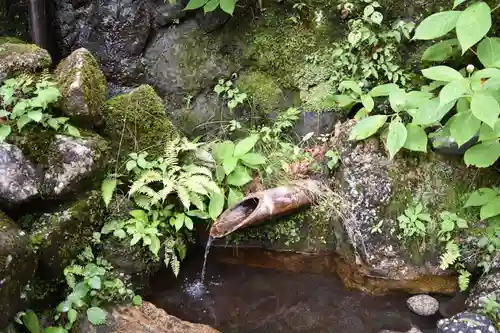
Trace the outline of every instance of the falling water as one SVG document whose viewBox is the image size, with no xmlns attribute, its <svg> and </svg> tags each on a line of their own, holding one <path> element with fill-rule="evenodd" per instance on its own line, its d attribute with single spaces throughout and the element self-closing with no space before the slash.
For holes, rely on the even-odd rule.
<svg viewBox="0 0 500 333">
<path fill-rule="evenodd" d="M 206 267 L 207 259 L 211 245 L 214 239 L 211 235 L 208 239 L 206 246 L 204 257 L 204 261 L 201 274 L 200 279 L 195 281 L 191 284 L 187 285 L 185 289 L 188 294 L 192 297 L 195 298 L 199 298 L 201 297 L 206 293 L 205 284 Z"/>
</svg>

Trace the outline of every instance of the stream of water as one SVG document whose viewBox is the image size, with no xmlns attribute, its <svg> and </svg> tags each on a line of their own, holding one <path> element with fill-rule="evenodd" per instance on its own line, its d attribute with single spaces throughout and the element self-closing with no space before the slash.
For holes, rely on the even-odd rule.
<svg viewBox="0 0 500 333">
<path fill-rule="evenodd" d="M 207 241 L 206 248 L 205 247 L 204 259 L 201 274 L 199 279 L 196 279 L 188 284 L 185 289 L 192 297 L 197 298 L 201 297 L 205 294 L 206 290 L 205 285 L 205 281 L 207 261 L 208 255 L 210 251 L 210 248 L 214 240 L 214 237 L 209 237 Z"/>
<path fill-rule="evenodd" d="M 200 271 L 202 256 L 184 263 L 179 278 L 172 283 L 165 283 L 164 277 L 153 282 L 151 295 L 145 297 L 174 316 L 188 321 L 208 324 L 224 333 L 377 333 L 383 330 L 406 331 L 412 326 L 419 327 L 424 333 L 435 332 L 435 324 L 440 316 L 420 317 L 410 312 L 405 305 L 407 295 L 398 295 L 379 297 L 372 297 L 358 291 L 346 290 L 341 281 L 337 278 L 306 274 L 289 273 L 268 269 L 226 264 L 221 264 L 211 257 L 210 265 L 206 266 L 200 277 Z M 193 290 L 193 285 L 199 285 L 202 279 L 201 290 Z"/>
</svg>

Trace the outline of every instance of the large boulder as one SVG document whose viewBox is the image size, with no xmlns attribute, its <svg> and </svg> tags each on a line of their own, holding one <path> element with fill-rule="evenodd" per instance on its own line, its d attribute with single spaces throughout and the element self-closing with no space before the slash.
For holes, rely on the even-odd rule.
<svg viewBox="0 0 500 333">
<path fill-rule="evenodd" d="M 39 188 L 41 184 L 41 174 L 32 162 L 28 160 L 20 149 L 11 144 L 4 142 L 0 144 L 0 203 L 7 206 L 17 205 L 27 201 L 39 195 Z"/>
<path fill-rule="evenodd" d="M 2 300 L 0 307 L 0 328 L 5 327 L 15 314 L 22 309 L 24 300 L 22 295 L 26 286 L 34 276 L 37 265 L 37 261 L 32 248 L 28 237 L 19 227 L 2 212 L 0 210 L 0 296 Z"/>
<path fill-rule="evenodd" d="M 479 311 L 484 308 L 484 303 L 487 297 L 492 297 L 499 301 L 500 301 L 500 268 L 481 277 L 477 282 L 472 289 L 466 302 L 467 308 L 472 311 Z M 500 318 L 500 309 L 497 309 L 496 317 Z"/>
<path fill-rule="evenodd" d="M 113 151 L 120 152 L 119 161 L 119 167 L 122 167 L 122 163 L 129 153 L 136 152 L 147 149 L 150 154 L 154 156 L 163 153 L 165 143 L 175 138 L 179 135 L 176 129 L 165 115 L 163 103 L 151 86 L 146 85 L 142 85 L 129 93 L 117 96 L 107 101 L 103 110 L 105 121 L 105 128 L 104 133 L 111 141 Z"/>
<path fill-rule="evenodd" d="M 178 26 L 173 26 L 159 30 L 153 38 L 144 53 L 144 59 L 146 66 L 146 79 L 148 83 L 155 87 L 161 96 L 165 98 L 171 108 L 182 106 L 187 95 L 196 96 L 200 91 L 214 87 L 219 78 L 228 78 L 236 69 L 235 64 L 229 61 L 228 57 L 222 56 L 219 52 L 223 44 L 213 37 L 202 32 L 197 21 L 189 20 Z"/>
<path fill-rule="evenodd" d="M 102 114 L 101 109 L 105 101 L 107 94 L 107 82 L 96 60 L 88 50 L 82 48 L 75 51 L 58 65 L 55 74 L 62 96 L 60 102 L 63 113 L 75 121 L 83 125 L 99 125 L 102 121 Z"/>
<path fill-rule="evenodd" d="M 450 318 L 440 320 L 437 324 L 437 333 L 454 333 L 458 332 L 469 333 L 498 333 L 491 320 L 484 315 L 472 312 L 466 311 L 467 312 L 462 312 Z"/>
<path fill-rule="evenodd" d="M 118 306 L 110 309 L 106 324 L 98 327 L 95 327 L 86 320 L 80 322 L 74 330 L 75 333 L 90 333 L 88 332 L 115 333 L 217 333 L 218 331 L 206 325 L 189 323 L 166 313 L 165 311 L 156 307 L 152 304 L 144 301 L 140 307 L 122 306 Z"/>
<path fill-rule="evenodd" d="M 441 249 L 430 224 L 427 228 L 431 236 L 427 238 L 424 246 L 420 240 L 401 239 L 398 218 L 411 205 L 421 202 L 432 218 L 437 218 L 442 211 L 461 212 L 463 205 L 463 199 L 466 194 L 476 188 L 492 185 L 498 176 L 491 170 L 476 170 L 468 168 L 458 158 L 454 159 L 431 153 L 425 154 L 406 154 L 402 151 L 394 160 L 390 159 L 379 138 L 371 138 L 361 142 L 349 141 L 348 138 L 355 121 L 350 121 L 336 126 L 335 135 L 331 141 L 330 148 L 340 153 L 342 163 L 335 175 L 335 191 L 341 200 L 341 206 L 337 207 L 337 211 L 343 213 L 332 216 L 340 227 L 337 231 L 340 235 L 337 245 L 337 251 L 341 256 L 343 264 L 340 275 L 348 286 L 361 288 L 368 291 L 401 290 L 420 293 L 437 292 L 450 292 L 455 290 L 456 284 L 450 273 L 439 268 Z"/>
<path fill-rule="evenodd" d="M 52 62 L 50 55 L 47 51 L 35 45 L 30 44 L 10 43 L 5 43 L 0 46 L 0 83 L 7 78 L 17 74 L 28 72 L 35 72 L 49 67 Z"/>
<path fill-rule="evenodd" d="M 98 60 L 106 76 L 116 82 L 125 83 L 137 82 L 142 76 L 143 68 L 140 57 L 146 45 L 153 22 L 152 6 L 149 1 L 121 0 L 82 1 L 64 0 L 56 0 L 55 5 L 55 24 L 58 36 L 59 48 L 65 56 L 79 48 L 83 47 L 89 50 Z"/>
<path fill-rule="evenodd" d="M 47 196 L 55 197 L 75 191 L 82 186 L 82 182 L 92 180 L 103 167 L 106 159 L 106 153 L 108 149 L 107 142 L 97 135 L 93 134 L 85 137 L 77 138 L 64 135 L 56 135 L 48 151 L 47 166 L 45 172 L 41 193 Z"/>
<path fill-rule="evenodd" d="M 92 240 L 93 234 L 96 230 L 100 230 L 104 222 L 105 207 L 99 191 L 93 191 L 83 194 L 80 199 L 72 203 L 60 206 L 56 211 L 44 214 L 34 221 L 32 225 L 30 234 L 31 240 L 39 254 L 40 266 L 46 276 L 53 277 L 58 277 L 62 276 L 63 270 Z"/>
</svg>

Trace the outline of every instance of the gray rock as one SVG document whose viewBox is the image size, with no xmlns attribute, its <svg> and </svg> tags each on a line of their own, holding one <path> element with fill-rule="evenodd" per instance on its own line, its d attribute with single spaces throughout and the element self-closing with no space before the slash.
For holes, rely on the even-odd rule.
<svg viewBox="0 0 500 333">
<path fill-rule="evenodd" d="M 186 11 L 183 10 L 185 6 L 189 2 L 188 0 L 176 1 L 174 4 L 168 1 L 160 0 L 153 0 L 154 16 L 154 20 L 156 27 L 161 28 L 172 24 L 178 22 L 182 18 L 186 16 Z"/>
<path fill-rule="evenodd" d="M 326 112 L 307 112 L 303 111 L 305 112 L 301 112 L 300 117 L 295 126 L 294 131 L 298 136 L 300 138 L 311 132 L 315 133 L 315 135 L 328 134 L 332 132 L 337 122 L 345 118 L 342 114 L 335 112 L 328 111 Z"/>
<path fill-rule="evenodd" d="M 107 142 L 97 135 L 93 135 L 88 137 L 76 138 L 63 135 L 56 135 L 55 140 L 51 145 L 49 152 L 50 159 L 48 161 L 49 165 L 45 173 L 42 190 L 43 194 L 50 196 L 56 196 L 73 191 L 78 188 L 82 181 L 93 177 L 98 170 L 103 166 L 103 162 L 106 156 L 105 152 L 108 150 Z"/>
<path fill-rule="evenodd" d="M 207 89 L 213 89 L 217 80 L 231 75 L 236 66 L 217 52 L 222 46 L 220 42 L 203 33 L 196 20 L 191 19 L 178 26 L 172 26 L 158 31 L 144 53 L 144 59 L 146 67 L 146 81 L 152 85 L 159 94 L 166 99 L 168 106 L 173 109 L 179 108 L 185 103 L 185 99 L 188 95 L 197 96 L 200 91 Z"/>
<path fill-rule="evenodd" d="M 98 60 L 106 76 L 116 82 L 123 83 L 131 83 L 141 79 L 143 68 L 140 57 L 146 45 L 153 23 L 153 9 L 149 1 L 121 0 L 105 0 L 80 2 L 76 8 L 72 5 L 73 0 L 56 0 L 55 5 L 55 24 L 58 36 L 59 49 L 66 55 L 81 47 L 88 49 Z"/>
<path fill-rule="evenodd" d="M 200 11 L 196 13 L 196 20 L 201 30 L 207 32 L 211 32 L 219 28 L 225 24 L 232 16 L 222 11 L 219 7 L 215 11 L 207 13 Z"/>
<path fill-rule="evenodd" d="M 63 113 L 69 117 L 75 122 L 83 126 L 101 125 L 102 121 L 102 114 L 101 109 L 107 96 L 107 82 L 96 60 L 88 50 L 82 48 L 75 51 L 58 65 L 55 75 L 62 95 L 60 102 Z"/>
<path fill-rule="evenodd" d="M 500 300 L 500 270 L 493 270 L 479 279 L 472 289 L 466 302 L 467 310 L 474 311 L 479 311 L 484 308 L 483 303 L 486 297 L 496 297 L 497 300 Z M 500 317 L 500 310 L 498 310 L 496 315 Z"/>
<path fill-rule="evenodd" d="M 0 304 L 0 328 L 5 327 L 10 319 L 19 311 L 23 308 L 25 299 L 24 295 L 24 291 L 28 283 L 34 276 L 37 265 L 37 261 L 27 236 L 22 230 L 18 228 L 14 222 L 7 217 L 4 213 L 0 211 L 0 296 L 2 300 Z"/>
<path fill-rule="evenodd" d="M 411 327 L 408 331 L 403 331 L 385 330 L 380 331 L 377 333 L 422 333 L 422 332 L 419 328 L 415 327 Z"/>
<path fill-rule="evenodd" d="M 499 333 L 496 329 L 490 319 L 483 315 L 472 312 L 462 312 L 450 318 L 440 320 L 437 324 L 437 333 L 455 333 L 459 332 L 466 333 Z"/>
<path fill-rule="evenodd" d="M 429 316 L 433 315 L 438 312 L 439 308 L 439 302 L 434 298 L 428 295 L 416 295 L 411 297 L 407 301 L 407 305 L 410 310 L 419 315 L 424 316 Z"/>
<path fill-rule="evenodd" d="M 41 175 L 34 166 L 24 155 L 20 149 L 13 145 L 6 143 L 0 143 L 0 202 L 9 205 L 14 205 L 22 203 L 37 196 L 40 193 L 38 189 L 41 183 Z"/>
<path fill-rule="evenodd" d="M 52 62 L 50 55 L 46 50 L 42 49 L 35 45 L 30 44 L 8 43 L 0 44 L 0 83 L 7 78 L 20 73 L 31 72 L 35 72 L 49 67 Z"/>
<path fill-rule="evenodd" d="M 43 214 L 32 224 L 30 237 L 37 250 L 41 266 L 44 270 L 50 276 L 57 278 L 61 277 L 64 269 L 83 249 L 91 243 L 93 234 L 96 230 L 100 230 L 104 223 L 105 208 L 100 191 L 92 191 L 82 195 L 79 199 L 74 202 L 58 207 L 55 212 Z"/>
</svg>

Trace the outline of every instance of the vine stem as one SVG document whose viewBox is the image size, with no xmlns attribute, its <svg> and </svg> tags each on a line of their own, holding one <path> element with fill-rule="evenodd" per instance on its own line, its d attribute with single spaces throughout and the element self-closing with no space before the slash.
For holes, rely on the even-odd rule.
<svg viewBox="0 0 500 333">
<path fill-rule="evenodd" d="M 491 10 L 491 14 L 492 13 L 498 9 L 499 7 L 500 9 L 500 5 L 499 3 L 496 7 Z"/>
</svg>

